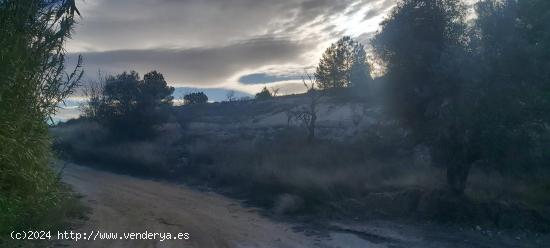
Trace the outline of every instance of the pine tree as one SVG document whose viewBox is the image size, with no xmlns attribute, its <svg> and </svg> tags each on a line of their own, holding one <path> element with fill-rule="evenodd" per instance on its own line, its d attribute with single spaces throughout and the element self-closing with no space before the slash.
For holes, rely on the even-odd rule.
<svg viewBox="0 0 550 248">
<path fill-rule="evenodd" d="M 317 81 L 318 88 L 324 90 L 334 88 L 340 88 L 362 84 L 372 79 L 370 76 L 370 68 L 366 61 L 366 54 L 362 45 L 349 37 L 345 36 L 329 47 L 323 54 L 315 73 L 315 77 Z"/>
</svg>

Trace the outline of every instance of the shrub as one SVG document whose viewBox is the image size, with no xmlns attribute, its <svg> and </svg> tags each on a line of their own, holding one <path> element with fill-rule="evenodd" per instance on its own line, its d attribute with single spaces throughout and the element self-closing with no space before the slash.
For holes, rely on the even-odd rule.
<svg viewBox="0 0 550 248">
<path fill-rule="evenodd" d="M 350 143 L 343 143 L 320 140 L 314 143 L 308 142 L 303 132 L 292 128 L 276 134 L 273 139 L 245 139 L 238 137 L 223 142 L 200 139 L 188 145 L 189 164 L 185 169 L 185 175 L 194 178 L 209 182 L 226 190 L 231 189 L 245 195 L 253 202 L 263 206 L 272 207 L 275 212 L 283 214 L 324 211 L 331 205 L 345 198 L 358 197 L 365 193 L 388 187 L 434 187 L 433 174 L 435 169 L 423 164 L 409 164 L 412 154 L 395 152 L 388 156 L 389 151 L 379 155 L 377 150 L 391 149 L 385 144 L 391 141 L 379 136 L 378 140 L 365 139 Z M 399 136 L 388 129 L 382 135 Z M 406 147 L 395 147 L 399 150 Z"/>
<path fill-rule="evenodd" d="M 180 128 L 178 124 L 165 124 L 158 129 L 162 130 L 154 138 L 146 140 L 120 140 L 113 136 L 110 131 L 95 121 L 83 119 L 73 123 L 53 128 L 51 131 L 55 139 L 54 144 L 54 149 L 62 156 L 73 161 L 99 165 L 105 168 L 121 171 L 127 173 L 148 174 L 170 176 L 175 176 L 180 169 L 181 164 L 179 159 L 183 154 L 177 143 L 181 139 Z"/>
<path fill-rule="evenodd" d="M 255 99 L 260 100 L 264 100 L 269 99 L 273 97 L 272 93 L 266 88 L 268 87 L 264 87 L 260 92 L 255 95 Z"/>
<path fill-rule="evenodd" d="M 172 99 L 173 87 L 169 87 L 164 79 L 163 75 L 155 71 L 145 74 L 142 81 L 136 71 L 128 73 L 124 72 L 118 75 L 108 77 L 105 82 L 102 99 L 100 101 L 98 112 L 95 119 L 106 126 L 113 131 L 112 133 L 124 138 L 147 138 L 154 135 L 155 127 L 166 122 L 169 116 Z"/>
<path fill-rule="evenodd" d="M 208 97 L 202 92 L 196 92 L 185 95 L 183 98 L 184 98 L 184 104 L 204 104 L 208 102 Z"/>
<path fill-rule="evenodd" d="M 56 209 L 63 204 L 65 197 L 54 174 L 48 165 L 51 160 L 50 141 L 46 122 L 55 111 L 62 99 L 72 93 L 73 88 L 77 85 L 82 74 L 80 70 L 80 59 L 75 70 L 69 75 L 65 74 L 63 45 L 70 35 L 77 11 L 73 1 L 8 0 L 0 2 L 0 21 L 2 28 L 0 39 L 0 193 L 0 245 L 9 231 L 31 228 L 45 230 L 61 220 L 49 223 L 44 219 L 48 212 Z"/>
</svg>

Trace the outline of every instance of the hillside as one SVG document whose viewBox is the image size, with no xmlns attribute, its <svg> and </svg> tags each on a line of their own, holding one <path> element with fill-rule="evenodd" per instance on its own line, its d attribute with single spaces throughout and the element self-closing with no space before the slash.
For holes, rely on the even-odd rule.
<svg viewBox="0 0 550 248">
<path fill-rule="evenodd" d="M 280 131 L 290 128 L 299 129 L 304 123 L 291 117 L 292 113 L 307 108 L 310 101 L 309 97 L 303 93 L 294 95 L 282 96 L 260 101 L 254 100 L 239 101 L 194 105 L 187 105 L 176 107 L 174 111 L 177 121 L 184 124 L 188 129 L 190 133 L 207 135 L 210 137 L 229 138 L 236 135 L 249 135 L 261 137 L 268 137 Z M 359 97 L 347 99 L 341 96 L 326 96 L 321 98 L 317 107 L 317 138 L 333 140 L 349 140 L 358 138 L 357 132 L 384 121 L 379 107 Z"/>
</svg>

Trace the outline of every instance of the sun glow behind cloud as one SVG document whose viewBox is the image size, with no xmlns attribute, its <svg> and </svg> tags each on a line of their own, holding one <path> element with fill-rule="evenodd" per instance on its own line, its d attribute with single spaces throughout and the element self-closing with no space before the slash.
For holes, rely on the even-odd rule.
<svg viewBox="0 0 550 248">
<path fill-rule="evenodd" d="M 357 37 L 365 33 L 370 33 L 375 32 L 378 28 L 380 23 L 383 19 L 385 12 L 378 13 L 377 15 L 369 18 L 365 18 L 369 12 L 373 9 L 373 4 L 366 4 L 365 6 L 359 7 L 355 5 L 350 6 L 347 11 L 353 13 L 350 15 L 343 14 L 334 21 L 337 30 L 341 31 L 345 35 L 355 37 Z M 353 8 L 361 8 L 357 11 L 354 11 Z"/>
<path fill-rule="evenodd" d="M 396 0 L 288 0 L 282 1 L 260 0 L 119 0 L 76 0 L 83 16 L 73 35 L 73 39 L 67 44 L 68 55 L 68 67 L 74 62 L 77 54 L 83 54 L 86 74 L 84 81 L 95 80 L 99 69 L 104 74 L 114 74 L 134 69 L 142 75 L 151 70 L 159 70 L 171 85 L 185 89 L 202 89 L 213 94 L 211 101 L 223 100 L 223 91 L 232 90 L 253 95 L 265 86 L 272 89 L 279 89 L 279 94 L 303 93 L 304 87 L 300 78 L 305 73 L 313 73 L 324 50 L 333 42 L 345 35 L 351 36 L 366 44 L 390 8 L 395 5 Z M 257 74 L 265 75 L 253 84 L 241 83 L 240 78 Z"/>
<path fill-rule="evenodd" d="M 323 51 L 333 42 L 345 35 L 351 36 L 366 44 L 396 0 L 291 0 L 281 1 L 259 0 L 156 0 L 152 1 L 140 0 L 82 0 L 78 2 L 83 18 L 75 31 L 74 38 L 68 44 L 67 49 L 72 55 L 72 62 L 77 53 L 83 54 L 87 79 L 93 79 L 98 69 L 108 74 L 120 73 L 125 70 L 136 70 L 142 74 L 150 70 L 157 70 L 164 74 L 169 83 L 178 87 L 213 88 L 233 89 L 252 94 L 259 91 L 264 86 L 281 88 L 281 93 L 300 92 L 303 85 L 298 78 L 306 72 L 312 73 Z M 254 84 L 242 84 L 238 79 L 250 74 L 263 74 L 281 79 L 276 81 L 268 80 Z"/>
</svg>

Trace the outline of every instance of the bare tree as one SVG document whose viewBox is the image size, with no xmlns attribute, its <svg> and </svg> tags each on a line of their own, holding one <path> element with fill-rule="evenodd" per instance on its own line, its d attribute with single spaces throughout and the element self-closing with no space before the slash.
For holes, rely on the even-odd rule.
<svg viewBox="0 0 550 248">
<path fill-rule="evenodd" d="M 232 102 L 236 100 L 235 93 L 235 91 L 233 90 L 229 91 L 228 91 L 226 95 L 226 98 L 228 102 Z"/>
<path fill-rule="evenodd" d="M 81 112 L 84 117 L 93 118 L 97 117 L 100 108 L 103 101 L 104 101 L 104 97 L 105 79 L 99 70 L 98 73 L 98 80 L 91 81 L 86 84 L 82 85 L 81 91 L 82 95 L 86 100 L 86 101 L 80 104 L 79 108 Z"/>
<path fill-rule="evenodd" d="M 302 124 L 306 128 L 307 132 L 307 138 L 311 143 L 315 138 L 315 133 L 317 117 L 317 110 L 318 104 L 322 97 L 322 92 L 316 89 L 315 88 L 315 80 L 310 74 L 306 73 L 302 78 L 303 83 L 306 88 L 306 94 L 309 100 L 307 104 L 299 109 L 295 111 L 291 111 L 287 112 L 288 121 L 288 125 L 290 125 L 291 120 L 294 119 Z"/>
<path fill-rule="evenodd" d="M 271 88 L 271 92 L 273 97 L 276 97 L 278 95 L 280 88 L 272 87 Z"/>
</svg>

